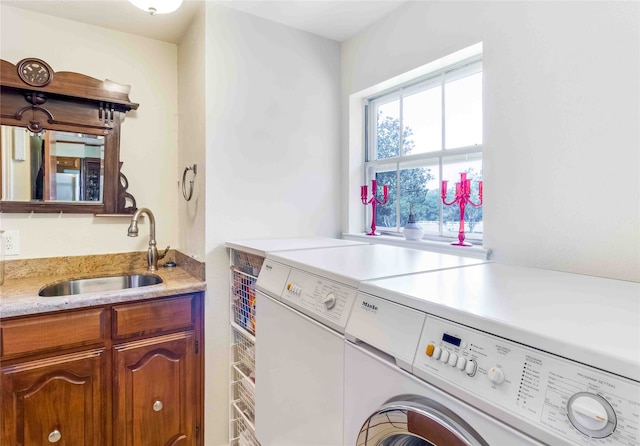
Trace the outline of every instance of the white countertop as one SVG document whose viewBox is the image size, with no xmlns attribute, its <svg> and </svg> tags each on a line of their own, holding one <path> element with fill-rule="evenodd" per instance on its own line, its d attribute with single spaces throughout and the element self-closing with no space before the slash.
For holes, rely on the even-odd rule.
<svg viewBox="0 0 640 446">
<path fill-rule="evenodd" d="M 434 271 L 483 263 L 486 262 L 482 260 L 385 245 L 356 245 L 337 249 L 329 248 L 300 251 L 287 251 L 268 254 L 267 258 L 321 276 L 355 287 L 363 280 L 402 275 L 420 272 Z"/>
<path fill-rule="evenodd" d="M 518 266 L 491 263 L 444 271 L 434 274 L 421 274 L 363 282 L 359 290 L 383 298 L 545 351 L 633 379 L 640 381 L 640 284 L 636 283 Z"/>
<path fill-rule="evenodd" d="M 226 241 L 225 247 L 264 257 L 270 252 L 320 248 L 337 247 L 359 245 L 363 244 L 362 242 L 339 239 L 319 237 L 299 237 L 295 238 L 252 239 L 232 241 Z"/>
</svg>

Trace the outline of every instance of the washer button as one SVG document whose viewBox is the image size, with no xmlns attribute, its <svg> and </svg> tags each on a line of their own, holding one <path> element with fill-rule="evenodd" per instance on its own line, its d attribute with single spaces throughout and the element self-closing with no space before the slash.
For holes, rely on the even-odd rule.
<svg viewBox="0 0 640 446">
<path fill-rule="evenodd" d="M 455 367 L 457 363 L 458 359 L 458 355 L 455 353 L 451 353 L 449 358 L 448 362 L 447 362 L 449 366 Z"/>
<path fill-rule="evenodd" d="M 439 347 L 435 347 L 433 354 L 433 358 L 437 360 L 440 358 L 442 353 L 442 349 Z"/>
<path fill-rule="evenodd" d="M 465 370 L 466 360 L 467 359 L 463 357 L 459 357 L 455 367 L 462 371 Z"/>
<path fill-rule="evenodd" d="M 475 375 L 477 368 L 477 363 L 473 360 L 469 360 L 466 365 L 465 367 L 465 371 L 467 375 L 471 377 Z"/>
<path fill-rule="evenodd" d="M 442 354 L 440 358 L 440 359 L 443 363 L 447 363 L 449 359 L 450 354 L 448 350 L 444 349 L 443 348 Z"/>
<path fill-rule="evenodd" d="M 433 344 L 428 344 L 426 350 L 426 355 L 430 357 L 433 356 L 434 351 L 435 347 Z"/>
</svg>

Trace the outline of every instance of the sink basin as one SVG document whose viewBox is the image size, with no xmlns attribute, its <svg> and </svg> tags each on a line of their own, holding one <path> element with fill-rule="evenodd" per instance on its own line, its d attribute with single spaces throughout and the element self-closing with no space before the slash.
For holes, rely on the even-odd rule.
<svg viewBox="0 0 640 446">
<path fill-rule="evenodd" d="M 49 297 L 82 294 L 118 290 L 148 286 L 159 284 L 163 282 L 160 277 L 152 274 L 135 274 L 131 275 L 125 275 L 89 278 L 64 281 L 52 284 L 42 288 L 38 294 L 43 297 Z"/>
</svg>

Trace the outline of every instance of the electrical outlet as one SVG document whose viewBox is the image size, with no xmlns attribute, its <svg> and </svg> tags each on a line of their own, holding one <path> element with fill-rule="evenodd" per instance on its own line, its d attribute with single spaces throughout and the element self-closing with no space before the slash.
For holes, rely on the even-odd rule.
<svg viewBox="0 0 640 446">
<path fill-rule="evenodd" d="M 20 255 L 20 246 L 19 231 L 15 230 L 5 231 L 3 235 L 4 239 L 4 254 L 8 256 L 13 255 Z"/>
</svg>

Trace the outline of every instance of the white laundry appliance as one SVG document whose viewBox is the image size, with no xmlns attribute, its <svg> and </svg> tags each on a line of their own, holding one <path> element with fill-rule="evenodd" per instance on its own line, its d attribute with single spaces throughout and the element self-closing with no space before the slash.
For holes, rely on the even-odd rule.
<svg viewBox="0 0 640 446">
<path fill-rule="evenodd" d="M 267 253 L 286 250 L 310 249 L 359 245 L 366 243 L 321 237 L 289 237 L 285 238 L 228 240 L 225 245 L 230 249 L 230 302 L 229 339 L 230 343 L 229 386 L 229 445 L 257 445 L 255 434 L 255 338 L 261 334 L 256 331 L 256 325 L 260 325 L 260 316 L 255 309 L 255 283 Z"/>
<path fill-rule="evenodd" d="M 559 446 L 638 445 L 640 438 L 640 284 L 537 269 L 492 263 L 434 273 L 363 282 L 346 328 L 345 371 L 345 446 L 465 445 L 547 445 Z"/>
<path fill-rule="evenodd" d="M 260 316 L 257 328 L 259 334 L 256 338 L 256 375 L 255 418 L 256 436 L 262 446 L 336 446 L 343 443 L 343 403 L 344 329 L 356 295 L 356 287 L 361 280 L 453 268 L 483 263 L 479 260 L 383 245 L 364 245 L 347 247 L 271 253 L 267 255 L 257 282 L 257 312 Z"/>
</svg>

